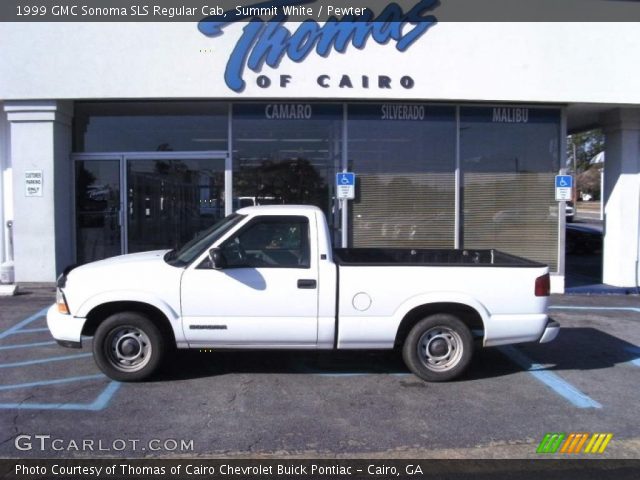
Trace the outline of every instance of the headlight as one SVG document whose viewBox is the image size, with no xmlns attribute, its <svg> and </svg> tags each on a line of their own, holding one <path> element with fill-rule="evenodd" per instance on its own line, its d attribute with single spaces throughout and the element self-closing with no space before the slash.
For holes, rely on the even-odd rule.
<svg viewBox="0 0 640 480">
<path fill-rule="evenodd" d="M 64 295 L 61 289 L 57 288 L 59 289 L 56 289 L 56 303 L 59 313 L 66 314 L 70 314 L 69 309 Z"/>
</svg>

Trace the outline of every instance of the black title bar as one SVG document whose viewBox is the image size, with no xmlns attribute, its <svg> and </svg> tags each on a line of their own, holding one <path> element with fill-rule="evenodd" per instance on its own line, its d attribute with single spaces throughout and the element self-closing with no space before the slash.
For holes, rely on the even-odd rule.
<svg viewBox="0 0 640 480">
<path fill-rule="evenodd" d="M 594 460 L 578 459 L 504 460 L 347 460 L 343 459 L 327 460 L 272 459 L 264 460 L 210 460 L 197 458 L 173 460 L 149 459 L 142 460 L 113 458 L 90 460 L 86 459 L 0 460 L 0 474 L 2 479 L 21 480 L 75 479 L 82 480 L 195 479 L 227 479 L 297 479 L 301 480 L 322 479 L 384 480 L 399 479 L 427 480 L 438 479 L 456 480 L 474 478 L 497 480 L 505 479 L 514 480 L 526 479 L 567 480 L 614 479 L 618 480 L 637 479 L 640 468 L 640 460 Z"/>
<path fill-rule="evenodd" d="M 640 2 L 636 0 L 399 0 L 395 2 L 382 0 L 225 0 L 13 0 L 1 0 L 0 5 L 0 22 L 195 22 L 213 16 L 219 21 L 246 21 L 258 17 L 264 20 L 284 15 L 287 21 L 299 21 L 312 20 L 323 22 L 331 18 L 348 18 L 353 21 L 369 21 L 390 4 L 396 4 L 403 13 L 416 8 L 424 12 L 428 11 L 436 16 L 438 21 L 470 22 L 474 21 L 491 22 L 511 21 L 520 22 L 556 21 L 569 22 L 589 22 L 614 21 L 635 22 L 640 21 Z M 392 22 L 401 21 L 391 15 L 385 21 Z"/>
</svg>

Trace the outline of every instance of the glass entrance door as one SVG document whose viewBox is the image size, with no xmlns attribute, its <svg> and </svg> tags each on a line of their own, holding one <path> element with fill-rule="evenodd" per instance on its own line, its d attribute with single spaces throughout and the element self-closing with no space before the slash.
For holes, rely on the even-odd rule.
<svg viewBox="0 0 640 480">
<path fill-rule="evenodd" d="M 225 157 L 190 158 L 186 155 L 145 156 L 145 158 L 125 157 L 126 169 L 126 244 L 128 253 L 169 248 L 177 248 L 192 238 L 200 231 L 213 224 L 225 215 L 224 197 Z"/>
<path fill-rule="evenodd" d="M 77 262 L 82 264 L 126 253 L 174 248 L 184 243 L 225 215 L 224 195 L 226 154 L 218 152 L 152 152 L 136 154 L 79 154 L 75 156 L 76 204 L 76 240 Z"/>
<path fill-rule="evenodd" d="M 121 225 L 121 188 L 120 159 L 116 157 L 99 159 L 85 160 L 75 162 L 76 194 L 76 227 L 77 249 L 77 262 L 81 264 L 121 254 L 122 250 Z"/>
</svg>

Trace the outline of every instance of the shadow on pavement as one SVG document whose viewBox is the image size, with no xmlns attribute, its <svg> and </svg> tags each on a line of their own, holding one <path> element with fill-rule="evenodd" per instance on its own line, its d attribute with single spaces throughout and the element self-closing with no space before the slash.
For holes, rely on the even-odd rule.
<svg viewBox="0 0 640 480">
<path fill-rule="evenodd" d="M 367 374 L 371 375 L 406 374 L 410 373 L 404 364 L 399 351 L 332 351 L 318 352 L 296 351 L 220 351 L 209 353 L 194 351 L 182 351 L 175 354 L 154 381 L 164 381 L 181 380 L 230 374 L 254 373 L 273 374 L 316 374 L 328 376 L 355 375 Z M 554 342 L 547 344 L 523 344 L 516 346 L 534 363 L 544 365 L 549 371 L 580 370 L 597 370 L 640 359 L 640 347 L 593 328 L 564 328 Z M 510 375 L 523 369 L 511 361 L 496 348 L 477 349 L 471 366 L 465 375 L 458 380 L 462 382 Z"/>
<path fill-rule="evenodd" d="M 618 365 L 640 359 L 640 346 L 638 346 L 594 328 L 582 327 L 563 328 L 555 341 L 547 344 L 528 344 L 521 349 L 528 356 L 535 359 L 539 363 L 545 365 L 551 365 L 550 369 L 555 371 L 572 370 L 580 371 L 605 369 Z"/>
</svg>

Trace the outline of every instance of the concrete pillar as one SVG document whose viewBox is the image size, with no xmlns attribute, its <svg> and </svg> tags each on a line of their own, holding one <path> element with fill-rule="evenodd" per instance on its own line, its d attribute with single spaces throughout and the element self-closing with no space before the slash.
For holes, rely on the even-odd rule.
<svg viewBox="0 0 640 480">
<path fill-rule="evenodd" d="M 605 183 L 604 187 L 605 217 L 603 264 L 603 283 L 620 287 L 632 287 L 638 284 L 638 260 L 640 249 L 640 109 L 623 108 L 610 111 L 601 118 L 605 134 Z"/>
<path fill-rule="evenodd" d="M 8 234 L 6 226 L 6 221 L 11 219 L 10 213 L 11 213 L 12 200 L 9 196 L 7 189 L 10 189 L 11 183 L 8 173 L 10 171 L 9 154 L 9 125 L 6 119 L 6 115 L 3 108 L 3 105 L 0 101 L 0 233 L 0 264 L 8 260 Z"/>
<path fill-rule="evenodd" d="M 71 102 L 45 101 L 6 101 L 4 106 L 10 126 L 11 160 L 13 175 L 13 200 L 14 214 L 13 239 L 16 282 L 54 282 L 57 276 L 72 260 L 73 211 L 72 207 L 73 175 L 70 157 L 72 106 Z M 26 196 L 25 171 L 42 171 L 42 196 Z"/>
</svg>

